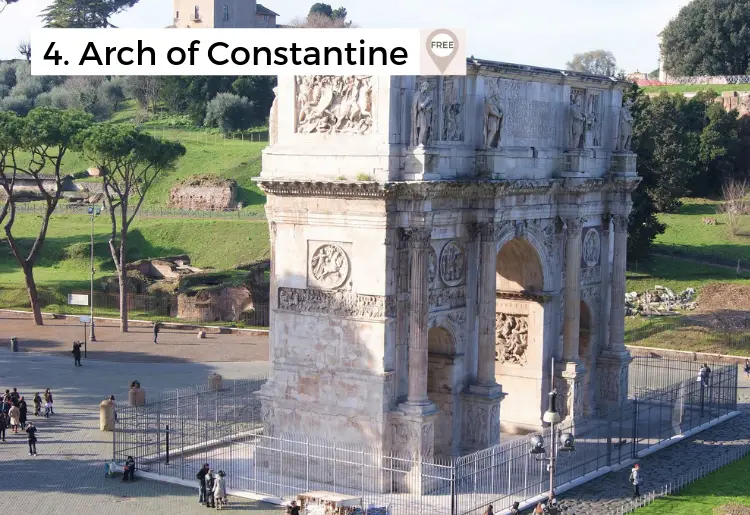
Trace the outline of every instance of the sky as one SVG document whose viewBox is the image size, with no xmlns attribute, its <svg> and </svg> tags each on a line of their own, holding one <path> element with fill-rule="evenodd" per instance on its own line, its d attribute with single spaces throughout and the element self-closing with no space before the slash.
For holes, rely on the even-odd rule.
<svg viewBox="0 0 750 515">
<path fill-rule="evenodd" d="M 575 53 L 598 49 L 612 51 L 619 66 L 629 72 L 650 72 L 658 67 L 658 44 L 657 35 L 689 0 L 460 0 L 336 0 L 332 5 L 346 7 L 350 19 L 363 28 L 461 28 L 467 31 L 468 55 L 490 60 L 562 69 Z M 31 30 L 42 27 L 38 15 L 50 0 L 20 0 L 0 13 L 0 59 L 19 57 L 16 48 L 19 41 L 28 39 Z M 172 0 L 140 0 L 136 6 L 114 18 L 112 23 L 122 28 L 159 28 L 172 24 Z M 262 4 L 280 14 L 280 23 L 306 14 L 314 0 L 262 0 Z"/>
</svg>

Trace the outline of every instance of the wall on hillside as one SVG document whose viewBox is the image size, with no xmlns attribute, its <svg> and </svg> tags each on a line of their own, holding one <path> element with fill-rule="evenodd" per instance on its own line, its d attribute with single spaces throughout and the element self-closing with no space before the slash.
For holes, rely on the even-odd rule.
<svg viewBox="0 0 750 515">
<path fill-rule="evenodd" d="M 200 210 L 224 210 L 233 208 L 236 190 L 233 185 L 228 185 L 224 186 L 176 186 L 170 191 L 169 206 L 181 209 Z"/>
</svg>

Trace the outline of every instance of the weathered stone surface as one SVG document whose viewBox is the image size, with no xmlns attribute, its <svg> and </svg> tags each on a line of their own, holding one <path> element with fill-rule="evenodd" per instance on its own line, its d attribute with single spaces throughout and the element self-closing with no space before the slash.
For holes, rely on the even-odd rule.
<svg viewBox="0 0 750 515">
<path fill-rule="evenodd" d="M 560 72 L 473 59 L 466 77 L 279 77 L 274 139 L 264 153 L 260 185 L 266 192 L 273 247 L 271 354 L 273 373 L 262 393 L 269 428 L 383 446 L 417 455 L 452 455 L 498 442 L 500 429 L 538 430 L 549 390 L 551 358 L 566 355 L 555 380 L 570 397 L 565 412 L 574 415 L 595 407 L 599 397 L 622 396 L 622 389 L 601 392 L 595 378 L 605 376 L 622 385 L 621 369 L 594 358 L 622 338 L 621 325 L 607 323 L 624 315 L 623 298 L 610 309 L 610 289 L 624 288 L 624 231 L 616 230 L 613 260 L 609 214 L 625 220 L 630 210 L 630 194 L 638 184 L 633 153 L 617 148 L 620 133 L 627 141 L 627 107 L 623 108 L 624 83 L 569 72 L 562 82 Z"/>
</svg>

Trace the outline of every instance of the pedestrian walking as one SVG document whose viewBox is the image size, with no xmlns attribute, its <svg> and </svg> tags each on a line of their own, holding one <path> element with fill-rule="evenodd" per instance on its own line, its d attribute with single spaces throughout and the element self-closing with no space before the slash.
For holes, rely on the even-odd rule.
<svg viewBox="0 0 750 515">
<path fill-rule="evenodd" d="M 206 500 L 206 476 L 211 467 L 206 462 L 196 475 L 196 479 L 198 480 L 199 484 L 199 504 L 203 504 Z"/>
<path fill-rule="evenodd" d="M 510 511 L 510 515 L 520 515 L 520 503 L 517 501 L 513 503 L 513 504 Z"/>
<path fill-rule="evenodd" d="M 10 390 L 8 389 L 6 389 L 2 397 L 2 401 L 5 402 L 9 402 L 10 400 Z"/>
<path fill-rule="evenodd" d="M 39 393 L 37 392 L 34 397 L 33 399 L 34 409 L 34 415 L 39 417 L 41 410 L 42 399 Z"/>
<path fill-rule="evenodd" d="M 5 441 L 6 428 L 8 424 L 8 420 L 7 415 L 5 412 L 0 412 L 0 440 Z"/>
<path fill-rule="evenodd" d="M 31 456 L 36 456 L 37 454 L 36 443 L 37 439 L 36 435 L 37 429 L 35 425 L 31 422 L 29 422 L 25 430 L 28 436 L 29 454 Z"/>
<path fill-rule="evenodd" d="M 300 515 L 300 508 L 297 504 L 295 500 L 291 501 L 290 505 L 287 510 L 287 515 Z"/>
<path fill-rule="evenodd" d="M 126 461 L 124 465 L 123 482 L 132 482 L 134 479 L 135 465 L 135 461 L 132 456 L 128 456 Z"/>
<path fill-rule="evenodd" d="M 158 335 L 161 328 L 161 322 L 155 322 L 153 328 L 154 340 L 154 344 L 157 344 Z"/>
<path fill-rule="evenodd" d="M 81 361 L 80 363 L 81 357 L 81 346 L 82 344 L 78 341 L 77 341 L 73 343 L 73 348 L 72 353 L 74 357 L 74 366 L 82 366 Z"/>
<path fill-rule="evenodd" d="M 221 509 L 228 505 L 226 493 L 226 479 L 224 471 L 220 470 L 215 480 L 214 491 L 214 496 L 216 503 L 217 509 Z"/>
<path fill-rule="evenodd" d="M 115 396 L 111 394 L 109 399 L 112 404 L 113 408 L 114 418 L 116 422 L 117 420 L 117 404 L 115 400 Z"/>
<path fill-rule="evenodd" d="M 12 404 L 16 406 L 17 406 L 19 401 L 20 395 L 17 390 L 17 388 L 13 388 L 13 390 L 10 394 L 10 399 Z"/>
<path fill-rule="evenodd" d="M 214 493 L 215 483 L 215 478 L 213 470 L 209 469 L 206 475 L 206 494 L 205 503 L 206 507 L 216 508 L 215 501 Z"/>
<path fill-rule="evenodd" d="M 51 392 L 48 387 L 45 391 L 43 399 L 45 403 L 45 414 L 44 416 L 48 418 L 50 414 L 54 415 L 53 406 L 53 397 Z"/>
<path fill-rule="evenodd" d="M 538 503 L 533 512 L 533 515 L 543 515 L 544 511 L 544 508 L 542 503 Z"/>
<path fill-rule="evenodd" d="M 492 504 L 491 506 L 490 504 L 484 514 L 485 515 L 494 515 L 494 512 Z"/>
<path fill-rule="evenodd" d="M 19 399 L 19 403 L 18 407 L 19 411 L 19 423 L 22 428 L 26 426 L 27 418 L 27 404 L 22 395 Z"/>
<path fill-rule="evenodd" d="M 2 412 L 6 414 L 7 417 L 9 411 L 12 406 L 12 405 L 10 401 L 10 397 L 8 396 L 8 397 L 3 399 L 2 403 L 0 403 L 0 412 Z"/>
<path fill-rule="evenodd" d="M 632 469 L 629 478 L 630 483 L 633 485 L 633 493 L 632 498 L 635 499 L 640 497 L 640 492 L 639 490 L 642 483 L 642 480 L 640 472 L 640 468 L 637 462 Z"/>
<path fill-rule="evenodd" d="M 746 359 L 744 367 L 744 371 L 745 373 L 747 378 L 750 378 L 750 359 Z"/>
<path fill-rule="evenodd" d="M 18 407 L 13 405 L 10 409 L 8 413 L 10 420 L 10 424 L 12 429 L 14 433 L 18 433 L 19 420 L 20 416 L 20 411 Z"/>
</svg>

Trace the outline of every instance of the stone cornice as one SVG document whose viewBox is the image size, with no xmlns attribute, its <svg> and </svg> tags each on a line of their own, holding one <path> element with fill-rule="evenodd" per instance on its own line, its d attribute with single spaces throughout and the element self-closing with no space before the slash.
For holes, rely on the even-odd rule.
<svg viewBox="0 0 750 515">
<path fill-rule="evenodd" d="M 491 72 L 507 78 L 562 83 L 585 87 L 590 84 L 605 88 L 615 87 L 623 90 L 629 87 L 629 83 L 609 77 L 588 74 L 571 71 L 508 63 L 471 58 L 467 58 L 467 73 L 485 74 L 481 72 Z"/>
<path fill-rule="evenodd" d="M 319 181 L 285 179 L 269 180 L 257 180 L 259 186 L 268 194 L 280 196 L 301 196 L 335 198 L 367 198 L 389 200 L 428 200 L 440 198 L 490 199 L 507 196 L 535 194 L 540 195 L 555 195 L 559 194 L 578 195 L 599 192 L 613 192 L 630 193 L 636 188 L 641 179 L 637 177 L 617 177 L 609 176 L 604 178 L 574 179 L 494 180 L 447 180 L 418 182 L 404 181 L 397 182 Z"/>
</svg>

